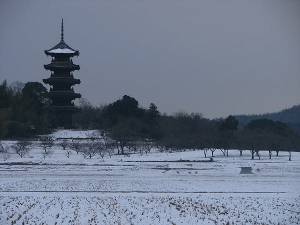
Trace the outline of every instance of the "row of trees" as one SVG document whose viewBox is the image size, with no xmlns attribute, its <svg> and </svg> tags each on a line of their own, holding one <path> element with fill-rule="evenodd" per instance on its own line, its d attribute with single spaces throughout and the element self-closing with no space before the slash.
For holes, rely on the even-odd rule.
<svg viewBox="0 0 300 225">
<path fill-rule="evenodd" d="M 284 123 L 274 121 L 266 119 L 260 119 L 254 120 L 243 126 L 239 126 L 238 122 L 232 115 L 225 119 L 211 120 L 204 118 L 199 114 L 178 113 L 174 115 L 161 114 L 155 104 L 151 103 L 147 109 L 140 106 L 137 100 L 129 96 L 125 95 L 120 99 L 110 104 L 99 107 L 95 107 L 86 102 L 82 101 L 80 105 L 81 111 L 74 116 L 73 120 L 75 128 L 82 129 L 98 129 L 103 131 L 111 139 L 116 141 L 120 154 L 124 154 L 128 151 L 137 148 L 131 143 L 154 143 L 158 148 L 170 150 L 187 149 L 221 149 L 225 152 L 228 149 L 236 149 L 257 151 L 258 150 L 270 150 L 274 151 L 278 150 L 293 151 L 300 149 L 300 139 L 298 135 Z M 14 138 L 25 137 L 48 132 L 53 128 L 53 118 L 49 107 L 50 103 L 46 89 L 41 83 L 35 82 L 29 82 L 24 85 L 10 86 L 4 81 L 0 86 L 0 138 Z"/>
<path fill-rule="evenodd" d="M 13 144 L 5 145 L 0 142 L 0 153 L 3 159 L 6 160 L 9 158 L 9 152 L 14 152 L 21 158 L 27 155 L 32 150 L 30 149 L 38 147 L 41 149 L 41 153 L 44 159 L 51 155 L 54 149 L 60 149 L 64 151 L 67 158 L 69 158 L 72 152 L 76 152 L 76 154 L 81 154 L 85 158 L 90 159 L 96 156 L 103 158 L 107 156 L 111 157 L 114 154 L 125 154 L 120 150 L 125 148 L 132 153 L 137 153 L 142 154 L 150 152 L 153 146 L 152 143 L 146 142 L 139 143 L 135 142 L 130 142 L 125 146 L 121 146 L 121 144 L 106 137 L 79 139 L 67 139 L 55 140 L 48 136 L 44 136 L 34 141 L 27 139 L 19 140 Z"/>
<path fill-rule="evenodd" d="M 159 146 L 149 142 L 128 142 L 126 146 L 122 146 L 127 150 L 125 154 L 120 151 L 121 147 L 117 141 L 108 141 L 104 138 L 79 140 L 75 139 L 67 139 L 56 141 L 49 137 L 42 137 L 38 142 L 34 141 L 26 140 L 22 140 L 18 141 L 14 144 L 5 146 L 0 141 L 0 156 L 5 162 L 9 157 L 12 149 L 20 158 L 22 158 L 27 155 L 33 147 L 40 147 L 42 157 L 45 159 L 53 153 L 53 149 L 60 149 L 64 151 L 67 158 L 70 158 L 71 153 L 75 151 L 77 155 L 80 154 L 86 159 L 91 159 L 97 156 L 102 158 L 103 161 L 105 157 L 110 157 L 115 154 L 119 154 L 128 155 L 136 153 L 141 154 L 148 154 L 153 148 L 157 149 L 162 152 L 171 152 L 175 150 L 171 148 L 166 148 L 163 146 Z M 229 156 L 229 149 L 203 148 L 202 150 L 205 158 L 207 157 L 214 157 L 215 151 L 221 151 L 224 156 Z M 251 159 L 257 158 L 261 160 L 261 151 L 257 149 L 250 149 Z M 272 150 L 267 151 L 269 155 L 269 159 L 271 159 L 273 154 Z M 243 156 L 243 152 L 246 151 L 239 148 L 240 156 Z M 279 157 L 279 151 L 277 148 L 276 152 L 276 156 Z M 289 160 L 291 160 L 291 151 L 287 151 L 289 152 Z M 209 151 L 212 154 L 209 156 Z"/>
<path fill-rule="evenodd" d="M 109 105 L 97 109 L 99 117 L 94 122 L 93 128 L 104 130 L 113 139 L 120 143 L 121 153 L 124 153 L 125 146 L 133 142 L 151 142 L 162 148 L 174 150 L 191 149 L 222 149 L 224 153 L 227 149 L 236 149 L 257 151 L 260 150 L 275 151 L 279 150 L 288 151 L 296 151 L 300 149 L 300 136 L 290 129 L 286 124 L 266 119 L 260 119 L 251 121 L 245 126 L 241 127 L 235 117 L 230 116 L 225 119 L 215 120 L 211 120 L 204 118 L 199 114 L 178 113 L 174 115 L 162 115 L 158 110 L 155 104 L 151 103 L 148 109 L 141 108 L 134 98 L 125 95 L 124 97 Z M 83 109 L 80 113 L 82 117 L 86 112 Z"/>
</svg>

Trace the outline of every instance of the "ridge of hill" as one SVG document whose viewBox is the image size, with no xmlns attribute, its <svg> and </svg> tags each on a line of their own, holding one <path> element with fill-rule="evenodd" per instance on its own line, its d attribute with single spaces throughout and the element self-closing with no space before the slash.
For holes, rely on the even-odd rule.
<svg viewBox="0 0 300 225">
<path fill-rule="evenodd" d="M 300 134 L 300 104 L 291 107 L 287 109 L 282 110 L 278 112 L 262 114 L 254 115 L 237 115 L 235 116 L 238 120 L 241 126 L 243 126 L 253 120 L 265 118 L 265 119 L 269 119 L 275 121 L 279 121 L 285 123 L 290 127 Z"/>
</svg>

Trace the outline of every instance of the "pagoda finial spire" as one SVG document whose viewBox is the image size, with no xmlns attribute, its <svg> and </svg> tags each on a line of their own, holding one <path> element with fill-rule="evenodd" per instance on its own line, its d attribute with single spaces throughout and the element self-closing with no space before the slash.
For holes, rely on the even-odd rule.
<svg viewBox="0 0 300 225">
<path fill-rule="evenodd" d="M 64 41 L 64 24 L 63 19 L 62 17 L 61 26 L 61 41 Z"/>
</svg>

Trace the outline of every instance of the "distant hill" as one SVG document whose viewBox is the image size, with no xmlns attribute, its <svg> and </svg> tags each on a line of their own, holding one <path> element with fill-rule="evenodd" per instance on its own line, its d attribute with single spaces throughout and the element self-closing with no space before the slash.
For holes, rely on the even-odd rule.
<svg viewBox="0 0 300 225">
<path fill-rule="evenodd" d="M 250 122 L 251 121 L 256 119 L 260 119 L 264 118 L 273 120 L 274 121 L 279 121 L 285 123 L 293 129 L 298 133 L 300 134 L 300 105 L 296 105 L 292 107 L 278 112 L 273 113 L 269 113 L 257 115 L 238 115 L 234 116 L 239 120 L 240 125 L 243 126 Z"/>
</svg>

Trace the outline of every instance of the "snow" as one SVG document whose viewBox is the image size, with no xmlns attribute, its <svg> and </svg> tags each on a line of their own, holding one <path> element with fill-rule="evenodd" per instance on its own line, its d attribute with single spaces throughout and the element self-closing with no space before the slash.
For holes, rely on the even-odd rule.
<svg viewBox="0 0 300 225">
<path fill-rule="evenodd" d="M 292 161 L 288 161 L 288 153 L 279 152 L 279 157 L 274 156 L 270 160 L 267 152 L 262 153 L 262 159 L 250 160 L 251 156 L 250 152 L 244 152 L 242 158 L 237 150 L 229 150 L 229 157 L 225 157 L 220 151 L 216 151 L 213 163 L 205 159 L 201 150 L 166 153 L 160 153 L 156 151 L 143 155 L 135 154 L 129 156 L 107 156 L 103 159 L 97 156 L 91 159 L 84 159 L 82 155 L 72 151 L 69 159 L 60 146 L 53 147 L 52 153 L 44 160 L 41 147 L 36 143 L 26 158 L 20 159 L 10 148 L 8 160 L 0 159 L 0 224 L 101 224 L 205 224 L 300 224 L 300 153 L 292 153 Z M 99 132 L 94 131 L 58 130 L 50 136 L 57 138 L 87 138 L 100 136 Z M 241 167 L 252 167 L 252 174 L 241 174 Z M 3 144 L 7 146 L 13 145 L 13 141 L 7 141 Z"/>
<path fill-rule="evenodd" d="M 80 130 L 57 130 L 53 134 L 49 135 L 54 138 L 87 138 L 96 137 L 100 137 L 100 132 L 97 130 L 88 130 L 84 131 Z"/>
<path fill-rule="evenodd" d="M 64 48 L 65 49 L 58 48 L 56 49 L 50 50 L 49 53 L 59 53 L 72 54 L 76 52 L 70 49 Z"/>
</svg>

